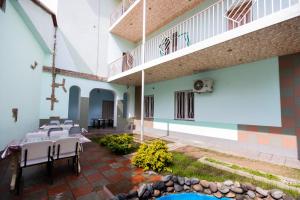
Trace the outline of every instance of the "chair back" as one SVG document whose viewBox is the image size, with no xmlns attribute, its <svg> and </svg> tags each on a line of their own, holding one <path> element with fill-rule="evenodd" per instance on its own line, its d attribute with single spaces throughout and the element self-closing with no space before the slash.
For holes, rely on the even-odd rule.
<svg viewBox="0 0 300 200">
<path fill-rule="evenodd" d="M 65 120 L 64 123 L 64 125 L 74 125 L 74 124 L 73 120 Z"/>
<path fill-rule="evenodd" d="M 64 137 L 68 137 L 68 130 L 64 130 L 60 129 L 62 130 L 52 131 L 50 132 L 49 135 L 50 138 L 57 138 Z"/>
<path fill-rule="evenodd" d="M 58 131 L 63 131 L 63 128 L 61 127 L 53 127 L 55 128 L 50 128 L 48 131 L 48 136 L 50 136 L 51 132 Z"/>
<path fill-rule="evenodd" d="M 51 161 L 51 154 L 54 143 L 52 141 L 46 140 L 47 141 L 42 141 L 30 143 L 25 143 L 27 144 L 22 145 L 21 150 L 21 167 L 24 167 L 36 164 L 43 163 Z"/>
<path fill-rule="evenodd" d="M 59 126 L 60 125 L 60 121 L 58 120 L 51 120 L 49 123 L 49 125 L 55 125 Z"/>
<path fill-rule="evenodd" d="M 34 132 L 30 133 L 27 133 L 25 137 L 26 139 L 37 138 L 47 138 L 48 137 L 47 132 Z"/>
<path fill-rule="evenodd" d="M 55 142 L 55 151 L 53 158 L 56 159 L 70 157 L 77 155 L 79 146 L 79 138 L 73 137 L 67 137 L 69 138 L 64 138 L 60 139 Z"/>
<path fill-rule="evenodd" d="M 70 128 L 69 131 L 69 135 L 76 134 L 81 134 L 81 128 L 79 126 L 75 126 L 74 128 L 74 126 Z"/>
</svg>

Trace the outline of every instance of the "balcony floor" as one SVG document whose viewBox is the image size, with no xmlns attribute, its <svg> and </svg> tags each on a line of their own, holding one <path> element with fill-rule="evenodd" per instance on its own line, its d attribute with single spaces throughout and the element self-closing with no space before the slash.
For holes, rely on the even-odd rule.
<svg viewBox="0 0 300 200">
<path fill-rule="evenodd" d="M 286 55 L 300 52 L 300 18 L 298 15 L 297 17 L 266 27 L 214 45 L 184 54 L 183 52 L 192 48 L 197 44 L 191 46 L 173 53 L 178 55 L 176 57 L 171 54 L 146 63 L 147 67 L 139 66 L 123 73 L 119 76 L 110 78 L 109 81 L 116 83 L 130 85 L 141 85 L 141 70 L 145 68 L 145 83 L 151 83 L 160 81 L 173 79 L 184 76 L 190 75 L 204 71 L 218 69 L 256 61 L 276 56 Z M 232 32 L 247 28 L 251 23 L 235 29 L 224 34 L 230 35 Z M 209 39 L 208 40 L 214 41 L 218 37 L 222 37 L 222 34 Z M 203 41 L 199 43 L 207 43 L 207 41 Z M 155 61 L 161 59 L 159 63 Z"/>
</svg>

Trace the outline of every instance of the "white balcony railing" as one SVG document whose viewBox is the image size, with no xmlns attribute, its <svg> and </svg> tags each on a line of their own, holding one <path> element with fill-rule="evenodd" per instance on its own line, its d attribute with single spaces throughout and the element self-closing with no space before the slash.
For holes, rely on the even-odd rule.
<svg viewBox="0 0 300 200">
<path fill-rule="evenodd" d="M 230 30 L 277 12 L 293 6 L 300 6 L 300 0 L 220 0 L 220 1 L 197 13 L 191 17 L 169 29 L 147 40 L 145 44 L 145 63 L 172 53 L 189 46 Z M 141 64 L 140 50 L 142 46 L 139 46 L 127 55 L 138 61 L 132 61 L 134 64 L 129 68 L 124 67 L 124 58 L 119 58 L 122 60 L 117 63 L 112 63 L 109 67 L 111 72 L 110 76 L 115 75 L 122 72 L 137 66 Z M 136 49 L 139 49 L 139 54 L 136 53 Z"/>
<path fill-rule="evenodd" d="M 111 14 L 110 19 L 110 23 L 111 27 L 119 18 L 121 18 L 122 15 L 133 5 L 136 0 L 122 0 L 120 4 L 118 5 L 116 10 Z"/>
</svg>

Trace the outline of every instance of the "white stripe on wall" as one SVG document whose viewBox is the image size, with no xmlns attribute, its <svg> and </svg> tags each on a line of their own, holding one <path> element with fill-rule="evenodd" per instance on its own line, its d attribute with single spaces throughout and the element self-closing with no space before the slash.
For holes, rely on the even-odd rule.
<svg viewBox="0 0 300 200">
<path fill-rule="evenodd" d="M 171 132 L 178 132 L 196 135 L 224 139 L 232 140 L 237 141 L 238 139 L 238 131 L 233 129 L 214 128 L 210 127 L 199 126 L 187 125 L 170 123 L 160 122 L 153 122 L 153 128 L 167 131 L 168 130 Z"/>
</svg>

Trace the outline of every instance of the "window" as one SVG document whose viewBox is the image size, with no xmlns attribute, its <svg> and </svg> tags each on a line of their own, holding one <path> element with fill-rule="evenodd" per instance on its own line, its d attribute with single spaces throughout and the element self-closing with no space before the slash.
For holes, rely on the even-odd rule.
<svg viewBox="0 0 300 200">
<path fill-rule="evenodd" d="M 194 93 L 191 91 L 177 91 L 179 92 L 175 92 L 175 119 L 179 119 L 188 120 L 194 119 Z"/>
<path fill-rule="evenodd" d="M 144 99 L 144 103 L 145 107 L 144 116 L 146 118 L 153 118 L 154 114 L 154 96 L 152 95 L 148 96 L 145 96 Z"/>
</svg>

